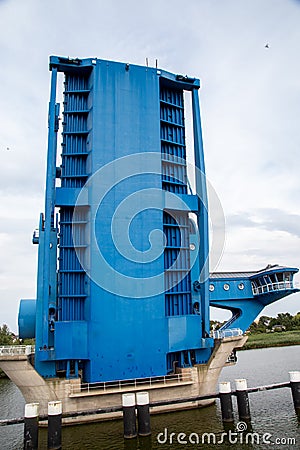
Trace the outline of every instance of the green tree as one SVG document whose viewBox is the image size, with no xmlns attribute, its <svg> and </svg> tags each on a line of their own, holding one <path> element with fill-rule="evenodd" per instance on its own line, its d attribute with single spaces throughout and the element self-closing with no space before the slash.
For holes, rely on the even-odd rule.
<svg viewBox="0 0 300 450">
<path fill-rule="evenodd" d="M 292 330 L 293 328 L 293 316 L 289 313 L 279 313 L 277 317 L 278 317 L 279 323 L 281 325 L 285 326 L 286 328 L 286 330 Z"/>
<path fill-rule="evenodd" d="M 14 337 L 13 335 L 6 324 L 2 324 L 4 325 L 0 326 L 0 346 L 5 345 L 12 345 L 13 343 Z M 6 377 L 6 376 L 2 370 L 0 368 L 0 378 Z"/>
<path fill-rule="evenodd" d="M 0 345 L 12 345 L 13 343 L 14 337 L 13 335 L 6 324 L 2 324 L 4 325 L 0 326 Z"/>
<path fill-rule="evenodd" d="M 250 325 L 249 330 L 252 333 L 263 333 L 273 329 L 271 328 L 276 325 L 280 325 L 284 326 L 287 331 L 296 330 L 300 329 L 300 311 L 294 316 L 287 312 L 288 313 L 280 313 L 275 317 L 261 316 L 258 322 L 254 322 Z"/>
<path fill-rule="evenodd" d="M 292 322 L 294 330 L 295 329 L 299 329 L 300 327 L 300 312 L 299 312 L 293 317 Z"/>
<path fill-rule="evenodd" d="M 266 316 L 261 316 L 259 319 L 258 325 L 261 327 L 267 328 L 269 326 L 270 320 L 273 318 Z"/>
</svg>

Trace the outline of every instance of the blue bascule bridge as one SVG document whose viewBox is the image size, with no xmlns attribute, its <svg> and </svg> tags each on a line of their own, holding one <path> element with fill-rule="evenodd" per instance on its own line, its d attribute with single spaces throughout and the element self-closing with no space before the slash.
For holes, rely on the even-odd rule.
<svg viewBox="0 0 300 450">
<path fill-rule="evenodd" d="M 19 315 L 20 338 L 36 337 L 34 369 L 44 379 L 80 379 L 82 383 L 112 382 L 119 380 L 161 377 L 182 370 L 208 364 L 215 349 L 215 337 L 210 330 L 210 305 L 230 310 L 233 316 L 219 331 L 218 339 L 236 335 L 240 337 L 265 306 L 298 290 L 293 287 L 293 275 L 299 270 L 292 267 L 270 266 L 256 272 L 209 273 L 209 216 L 198 92 L 201 85 L 198 79 L 171 73 L 160 69 L 98 59 L 74 59 L 52 56 L 50 60 L 51 79 L 45 207 L 32 240 L 38 246 L 37 296 L 35 300 L 21 300 Z M 191 157 L 187 158 L 185 121 L 187 102 L 191 107 L 193 138 Z M 58 94 L 63 89 L 62 105 L 57 102 Z M 189 184 L 188 176 L 195 180 L 194 187 Z"/>
</svg>

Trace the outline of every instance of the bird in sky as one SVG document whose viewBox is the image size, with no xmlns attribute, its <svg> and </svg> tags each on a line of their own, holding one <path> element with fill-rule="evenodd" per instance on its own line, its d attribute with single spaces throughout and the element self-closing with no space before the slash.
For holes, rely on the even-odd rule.
<svg viewBox="0 0 300 450">
<path fill-rule="evenodd" d="M 268 42 L 265 46 L 265 48 L 269 49 L 270 48 Z"/>
</svg>

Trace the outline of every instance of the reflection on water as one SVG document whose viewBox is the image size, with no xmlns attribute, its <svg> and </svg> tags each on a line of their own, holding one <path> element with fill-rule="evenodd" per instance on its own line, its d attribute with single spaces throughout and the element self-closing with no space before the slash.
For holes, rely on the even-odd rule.
<svg viewBox="0 0 300 450">
<path fill-rule="evenodd" d="M 294 412 L 290 389 L 286 388 L 277 390 L 249 394 L 252 419 L 251 424 L 254 431 L 260 440 L 259 444 L 244 444 L 241 435 L 231 435 L 231 439 L 238 439 L 237 443 L 230 444 L 225 442 L 229 435 L 229 430 L 224 438 L 219 403 L 210 407 L 201 409 L 151 416 L 152 437 L 124 441 L 122 421 L 114 421 L 67 427 L 63 428 L 63 450 L 97 449 L 102 450 L 131 450 L 180 449 L 185 448 L 228 449 L 233 447 L 237 449 L 270 449 L 270 445 L 261 443 L 264 434 L 269 433 L 272 442 L 278 439 L 279 444 L 271 446 L 274 448 L 295 449 L 300 447 L 300 427 Z M 300 346 L 243 351 L 238 353 L 239 362 L 236 366 L 224 368 L 221 376 L 221 380 L 233 382 L 235 378 L 247 378 L 249 387 L 288 381 L 288 371 L 295 370 L 300 370 Z M 23 416 L 24 401 L 18 389 L 8 380 L 0 380 L 0 418 L 13 417 Z M 22 449 L 23 437 L 23 424 L 0 428 L 0 450 Z M 39 435 L 40 449 L 47 449 L 47 429 L 41 429 Z M 296 439 L 296 445 L 287 444 L 287 439 Z M 234 410 L 237 411 L 235 399 L 233 399 Z M 235 413 L 235 426 L 239 420 Z M 214 433 L 209 436 L 203 433 Z M 211 443 L 208 445 L 208 437 Z M 203 438 L 205 443 L 201 444 Z"/>
<path fill-rule="evenodd" d="M 9 418 L 22 417 L 24 414 L 24 408 L 25 402 L 19 390 L 10 380 L 4 379 L 0 379 L 0 419 Z M 23 441 L 22 435 L 23 433 L 23 425 L 13 425 L 13 426 L 0 427 L 0 449 L 10 449 L 21 449 Z"/>
</svg>

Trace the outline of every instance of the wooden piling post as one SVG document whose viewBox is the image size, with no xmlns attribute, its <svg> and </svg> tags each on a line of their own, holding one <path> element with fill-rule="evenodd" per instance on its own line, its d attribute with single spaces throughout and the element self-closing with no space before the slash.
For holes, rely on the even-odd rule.
<svg viewBox="0 0 300 450">
<path fill-rule="evenodd" d="M 150 415 L 149 404 L 149 393 L 147 392 L 139 392 L 136 394 L 137 404 L 137 408 L 138 430 L 138 434 L 141 436 L 147 436 L 151 435 Z"/>
<path fill-rule="evenodd" d="M 295 410 L 298 416 L 300 416 L 300 371 L 293 371 L 289 372 L 290 381 L 292 396 Z"/>
<path fill-rule="evenodd" d="M 38 450 L 38 417 L 39 403 L 31 403 L 25 404 L 24 425 L 24 450 Z"/>
<path fill-rule="evenodd" d="M 236 394 L 238 409 L 239 419 L 242 421 L 249 421 L 251 418 L 249 401 L 247 389 L 247 380 L 245 379 L 237 379 L 235 380 L 236 388 Z"/>
<path fill-rule="evenodd" d="M 227 423 L 231 423 L 234 421 L 233 412 L 232 402 L 231 387 L 230 382 L 222 382 L 220 383 L 219 384 L 219 393 L 221 405 L 222 419 L 223 422 Z"/>
<path fill-rule="evenodd" d="M 61 443 L 62 411 L 62 401 L 53 401 L 48 403 L 48 449 L 55 450 L 61 450 Z"/>
<path fill-rule="evenodd" d="M 136 425 L 136 420 L 135 407 L 136 403 L 135 398 L 135 394 L 133 393 L 126 393 L 122 395 L 123 420 L 124 432 L 124 438 L 129 439 L 134 438 L 137 436 Z"/>
</svg>

